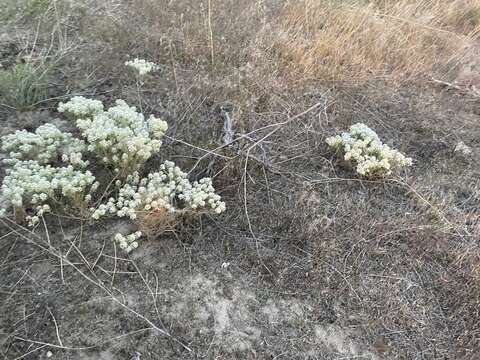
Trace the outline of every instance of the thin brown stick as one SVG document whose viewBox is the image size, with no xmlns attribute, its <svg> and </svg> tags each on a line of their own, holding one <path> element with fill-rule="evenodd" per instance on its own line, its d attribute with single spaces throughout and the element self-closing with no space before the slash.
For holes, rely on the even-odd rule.
<svg viewBox="0 0 480 360">
<path fill-rule="evenodd" d="M 214 56 L 214 48 L 213 33 L 211 19 L 212 11 L 212 7 L 211 0 L 208 0 L 208 20 L 207 18 L 208 24 L 209 34 L 210 40 L 211 64 L 212 68 L 212 72 L 213 72 L 215 67 Z"/>
<path fill-rule="evenodd" d="M 53 320 L 55 328 L 57 339 L 59 343 L 60 346 L 63 346 L 62 340 L 61 339 L 57 322 L 54 315 L 49 307 L 47 307 L 47 309 L 51 316 Z"/>
<path fill-rule="evenodd" d="M 113 287 L 114 279 L 115 279 L 115 275 L 117 268 L 117 254 L 116 243 L 114 240 L 113 244 L 114 248 L 114 267 L 110 286 Z"/>
</svg>

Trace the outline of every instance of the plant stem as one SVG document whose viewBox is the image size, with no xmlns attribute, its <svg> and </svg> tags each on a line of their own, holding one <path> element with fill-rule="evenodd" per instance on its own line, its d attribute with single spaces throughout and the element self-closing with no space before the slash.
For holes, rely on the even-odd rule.
<svg viewBox="0 0 480 360">
<path fill-rule="evenodd" d="M 143 113 L 142 100 L 140 91 L 140 87 L 141 83 L 138 78 L 136 80 L 137 94 L 139 105 L 140 112 Z"/>
</svg>

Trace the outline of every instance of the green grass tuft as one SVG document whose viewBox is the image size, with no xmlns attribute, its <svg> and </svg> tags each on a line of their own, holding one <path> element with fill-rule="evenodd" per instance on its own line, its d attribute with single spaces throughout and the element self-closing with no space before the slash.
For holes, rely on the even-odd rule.
<svg viewBox="0 0 480 360">
<path fill-rule="evenodd" d="M 0 70 L 0 103 L 9 107 L 14 108 L 19 111 L 25 111 L 30 110 L 39 102 L 47 98 L 50 74 L 50 69 L 44 64 L 36 65 L 32 63 L 20 63 L 8 69 Z"/>
</svg>

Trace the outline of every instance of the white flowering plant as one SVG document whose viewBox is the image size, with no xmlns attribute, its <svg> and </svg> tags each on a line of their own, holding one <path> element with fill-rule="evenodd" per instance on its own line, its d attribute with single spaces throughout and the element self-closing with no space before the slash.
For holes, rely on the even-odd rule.
<svg viewBox="0 0 480 360">
<path fill-rule="evenodd" d="M 382 177 L 390 175 L 393 170 L 403 167 L 412 165 L 412 159 L 407 157 L 397 150 L 391 148 L 382 142 L 377 134 L 371 129 L 363 123 L 356 123 L 350 127 L 349 131 L 326 139 L 327 144 L 336 149 L 346 162 L 354 166 L 358 174 L 367 177 Z"/>
<path fill-rule="evenodd" d="M 58 112 L 68 114 L 75 118 L 89 118 L 99 113 L 103 112 L 104 106 L 101 101 L 92 99 L 88 99 L 82 96 L 75 96 L 66 103 L 60 103 L 58 107 Z"/>
<path fill-rule="evenodd" d="M 225 203 L 221 201 L 221 197 L 216 193 L 210 178 L 204 178 L 197 182 L 192 183 L 187 179 L 187 174 L 172 162 L 167 161 L 160 166 L 159 172 L 150 173 L 146 178 L 140 178 L 138 172 L 131 174 L 127 179 L 125 185 L 118 181 L 119 190 L 116 198 L 110 198 L 107 202 L 92 210 L 92 218 L 98 219 L 108 214 L 120 217 L 126 217 L 137 222 L 147 235 L 151 230 L 155 232 L 164 231 L 164 227 L 174 221 L 177 217 L 186 213 L 204 213 L 209 212 L 219 214 L 225 211 Z M 122 248 L 129 252 L 132 248 L 120 233 L 116 238 Z"/>
<path fill-rule="evenodd" d="M 117 233 L 114 238 L 114 239 L 125 252 L 130 252 L 138 247 L 138 242 L 137 240 L 142 237 L 143 233 L 141 231 L 137 231 L 135 232 L 125 236 L 120 233 Z"/>
<path fill-rule="evenodd" d="M 62 132 L 51 124 L 42 125 L 33 133 L 21 130 L 2 138 L 2 149 L 8 152 L 8 157 L 4 162 L 8 165 L 2 186 L 3 195 L 17 209 L 21 209 L 27 216 L 30 225 L 36 225 L 43 215 L 61 207 L 79 210 L 82 217 L 86 215 L 95 221 L 107 215 L 129 219 L 136 222 L 140 230 L 127 235 L 117 233 L 114 239 L 124 251 L 129 252 L 138 247 L 138 241 L 142 236 L 163 231 L 179 216 L 185 214 L 221 213 L 225 211 L 225 204 L 215 190 L 209 177 L 192 183 L 187 179 L 187 174 L 172 162 L 166 161 L 155 171 L 142 178 L 140 172 L 146 161 L 159 152 L 168 126 L 166 122 L 152 115 L 147 118 L 134 107 L 119 99 L 107 110 L 101 101 L 80 96 L 75 96 L 67 102 L 59 104 L 58 111 L 74 119 L 82 139 L 75 138 L 72 134 Z M 93 199 L 100 184 L 88 168 L 89 162 L 83 159 L 84 152 L 90 152 L 96 155 L 103 164 L 114 170 L 116 190 L 110 191 L 113 196 L 101 203 L 102 197 Z M 125 64 L 137 70 L 137 90 L 141 77 L 159 68 L 155 64 L 144 60 L 136 59 Z M 0 216 L 5 216 L 5 209 L 0 209 Z M 104 194 L 108 193 L 109 185 L 107 185 Z M 141 109 L 140 90 L 139 103 Z"/>
<path fill-rule="evenodd" d="M 37 128 L 34 133 L 24 130 L 16 131 L 15 133 L 6 135 L 2 139 L 2 149 L 8 153 L 8 158 L 3 161 L 8 165 L 13 165 L 21 161 L 34 160 L 43 165 L 60 161 L 67 164 L 77 167 L 84 167 L 88 165 L 88 161 L 82 159 L 83 153 L 86 149 L 86 144 L 80 139 L 74 138 L 72 134 L 60 131 L 54 124 L 46 124 Z"/>
<path fill-rule="evenodd" d="M 142 107 L 142 103 L 141 88 L 144 82 L 146 75 L 154 71 L 158 70 L 159 66 L 152 62 L 143 59 L 135 58 L 134 60 L 126 61 L 124 65 L 133 70 L 136 78 L 136 87 L 138 99 L 138 104 L 141 110 L 143 111 Z"/>
<path fill-rule="evenodd" d="M 2 161 L 8 166 L 2 185 L 3 196 L 13 205 L 17 213 L 30 214 L 26 217 L 30 225 L 34 225 L 42 215 L 61 205 L 76 209 L 81 213 L 88 209 L 87 205 L 91 199 L 91 193 L 95 191 L 98 186 L 92 173 L 83 169 L 90 163 L 82 158 L 87 146 L 83 141 L 74 137 L 71 133 L 62 132 L 54 124 L 46 124 L 37 128 L 35 132 L 21 130 L 1 137 L 2 148 L 9 155 Z"/>
<path fill-rule="evenodd" d="M 141 77 L 145 76 L 147 74 L 157 70 L 159 66 L 152 62 L 143 59 L 135 58 L 134 60 L 128 61 L 124 64 L 128 67 L 132 69 Z"/>
<path fill-rule="evenodd" d="M 81 211 L 87 209 L 87 205 L 92 199 L 92 194 L 97 188 L 99 184 L 91 172 L 76 169 L 71 165 L 63 167 L 56 167 L 49 165 L 43 165 L 34 160 L 29 160 L 25 161 L 18 161 L 11 167 L 3 180 L 2 189 L 3 195 L 11 202 L 14 207 L 31 211 L 34 216 L 28 216 L 29 225 L 34 225 L 44 213 L 50 212 L 52 208 L 60 206 L 63 207 L 67 206 Z"/>
<path fill-rule="evenodd" d="M 117 100 L 115 104 L 106 111 L 98 103 L 88 102 L 78 97 L 70 102 L 61 105 L 60 111 L 66 111 L 75 117 L 77 127 L 88 144 L 88 150 L 96 154 L 102 162 L 114 170 L 118 177 L 125 177 L 132 172 L 140 169 L 151 156 L 159 152 L 162 144 L 162 139 L 168 127 L 166 122 L 152 115 L 147 119 L 134 107 L 128 105 L 124 100 Z"/>
</svg>

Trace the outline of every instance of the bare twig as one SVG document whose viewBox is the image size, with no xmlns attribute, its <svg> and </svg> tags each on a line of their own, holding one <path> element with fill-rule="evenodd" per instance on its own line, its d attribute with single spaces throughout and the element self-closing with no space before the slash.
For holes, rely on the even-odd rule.
<svg viewBox="0 0 480 360">
<path fill-rule="evenodd" d="M 47 309 L 51 316 L 53 320 L 56 332 L 57 339 L 60 346 L 63 346 L 62 340 L 61 339 L 57 322 L 54 315 L 53 314 L 49 307 L 47 307 Z"/>
<path fill-rule="evenodd" d="M 211 0 L 208 0 L 208 20 L 207 18 L 208 23 L 208 27 L 210 40 L 211 64 L 213 73 L 215 65 L 214 58 L 214 48 L 213 33 L 211 19 L 212 11 L 212 7 Z"/>
<path fill-rule="evenodd" d="M 224 130 L 223 143 L 227 147 L 233 140 L 234 133 L 232 129 L 232 121 L 227 111 L 223 110 L 222 111 L 222 115 L 224 119 L 224 123 L 223 130 Z"/>
</svg>

